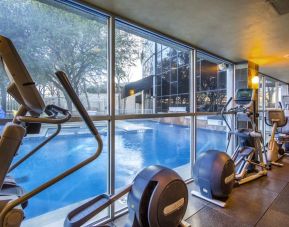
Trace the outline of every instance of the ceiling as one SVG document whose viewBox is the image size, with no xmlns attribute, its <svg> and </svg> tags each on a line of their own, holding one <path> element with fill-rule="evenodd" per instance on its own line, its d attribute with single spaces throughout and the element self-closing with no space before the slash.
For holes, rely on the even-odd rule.
<svg viewBox="0 0 289 227">
<path fill-rule="evenodd" d="M 236 62 L 250 60 L 260 65 L 261 72 L 289 83 L 289 13 L 280 16 L 267 0 L 163 0 L 84 0 L 87 2 L 126 18 L 174 37 L 215 54 Z M 284 57 L 288 54 L 288 58 Z"/>
</svg>

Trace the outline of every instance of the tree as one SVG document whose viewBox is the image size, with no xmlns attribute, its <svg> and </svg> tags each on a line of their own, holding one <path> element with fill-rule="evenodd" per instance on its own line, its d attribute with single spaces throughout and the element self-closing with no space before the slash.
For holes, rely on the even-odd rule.
<svg viewBox="0 0 289 227">
<path fill-rule="evenodd" d="M 87 94 L 87 88 L 93 86 L 92 81 L 98 80 L 97 78 L 108 77 L 107 72 L 107 43 L 108 35 L 107 19 L 86 14 L 75 10 L 67 10 L 62 7 L 56 7 L 33 0 L 1 0 L 0 19 L 1 23 L 0 34 L 9 37 L 14 43 L 29 71 L 41 90 L 43 96 L 59 95 L 63 94 L 66 100 L 68 109 L 72 111 L 72 104 L 53 73 L 57 70 L 62 70 L 66 72 L 74 89 L 78 95 L 85 94 L 88 108 L 90 108 L 89 97 Z M 127 68 L 134 60 L 135 49 L 137 47 L 128 33 L 121 36 L 117 36 L 117 45 L 116 52 L 117 62 L 116 66 L 117 82 L 117 86 L 128 77 Z M 0 86 L 6 86 L 1 79 Z"/>
</svg>

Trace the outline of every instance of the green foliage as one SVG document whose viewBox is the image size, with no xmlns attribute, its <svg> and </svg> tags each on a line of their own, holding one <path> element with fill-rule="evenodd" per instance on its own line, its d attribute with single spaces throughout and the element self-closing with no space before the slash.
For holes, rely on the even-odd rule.
<svg viewBox="0 0 289 227">
<path fill-rule="evenodd" d="M 56 7 L 33 0 L 1 0 L 0 17 L 1 24 L 0 29 L 0 34 L 10 38 L 14 43 L 29 71 L 44 95 L 48 93 L 54 92 L 53 86 L 63 92 L 62 88 L 56 79 L 54 73 L 58 70 L 62 70 L 66 72 L 77 94 L 87 91 L 86 87 L 93 87 L 96 82 L 103 81 L 104 76 L 107 81 L 107 70 L 108 66 L 107 51 L 108 31 L 107 20 L 99 16 L 92 16 L 70 8 L 68 9 L 60 4 Z M 133 35 L 117 30 L 116 45 L 116 82 L 119 83 L 128 78 L 127 67 L 134 65 L 138 46 Z M 67 98 L 67 104 L 70 109 L 72 104 Z M 1 80 L 0 83 L 7 83 L 7 81 Z"/>
</svg>

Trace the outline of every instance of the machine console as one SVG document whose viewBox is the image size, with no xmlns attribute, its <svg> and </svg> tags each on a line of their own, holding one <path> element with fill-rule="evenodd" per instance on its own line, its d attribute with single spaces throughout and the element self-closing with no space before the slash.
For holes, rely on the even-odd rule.
<svg viewBox="0 0 289 227">
<path fill-rule="evenodd" d="M 15 98 L 18 103 L 25 107 L 28 112 L 33 116 L 39 116 L 44 110 L 45 106 L 44 102 L 35 85 L 35 84 L 26 68 L 16 50 L 12 42 L 7 38 L 3 36 L 0 36 L 0 58 L 6 72 L 10 80 L 10 84 L 7 90 L 8 93 Z"/>
</svg>

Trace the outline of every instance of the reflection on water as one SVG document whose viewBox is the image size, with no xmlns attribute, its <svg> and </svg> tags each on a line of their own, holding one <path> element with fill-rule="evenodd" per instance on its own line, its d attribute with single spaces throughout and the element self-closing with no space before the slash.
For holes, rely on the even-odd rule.
<svg viewBox="0 0 289 227">
<path fill-rule="evenodd" d="M 190 143 L 190 131 L 187 127 L 160 123 L 148 120 L 146 121 L 122 121 L 116 123 L 117 129 L 115 138 L 116 176 L 116 187 L 119 188 L 131 182 L 136 174 L 144 167 L 155 164 L 160 164 L 171 168 L 175 168 L 189 163 L 190 157 L 189 151 Z M 96 148 L 96 143 L 93 137 L 86 133 L 77 134 L 77 128 L 73 133 L 70 128 L 70 135 L 61 135 L 55 138 L 46 146 L 14 171 L 13 174 L 19 181 L 26 191 L 29 191 L 55 176 L 65 170 L 92 155 Z M 30 200 L 26 213 L 27 219 L 68 205 L 94 196 L 107 191 L 108 162 L 107 141 L 107 128 L 102 128 L 101 133 L 104 144 L 104 148 L 102 153 L 97 160 Z M 197 150 L 201 152 L 211 148 L 224 150 L 226 137 L 224 133 L 198 129 L 198 133 Z M 21 148 L 19 154 L 15 160 L 17 160 L 26 153 L 42 141 L 43 137 L 26 138 Z"/>
</svg>

